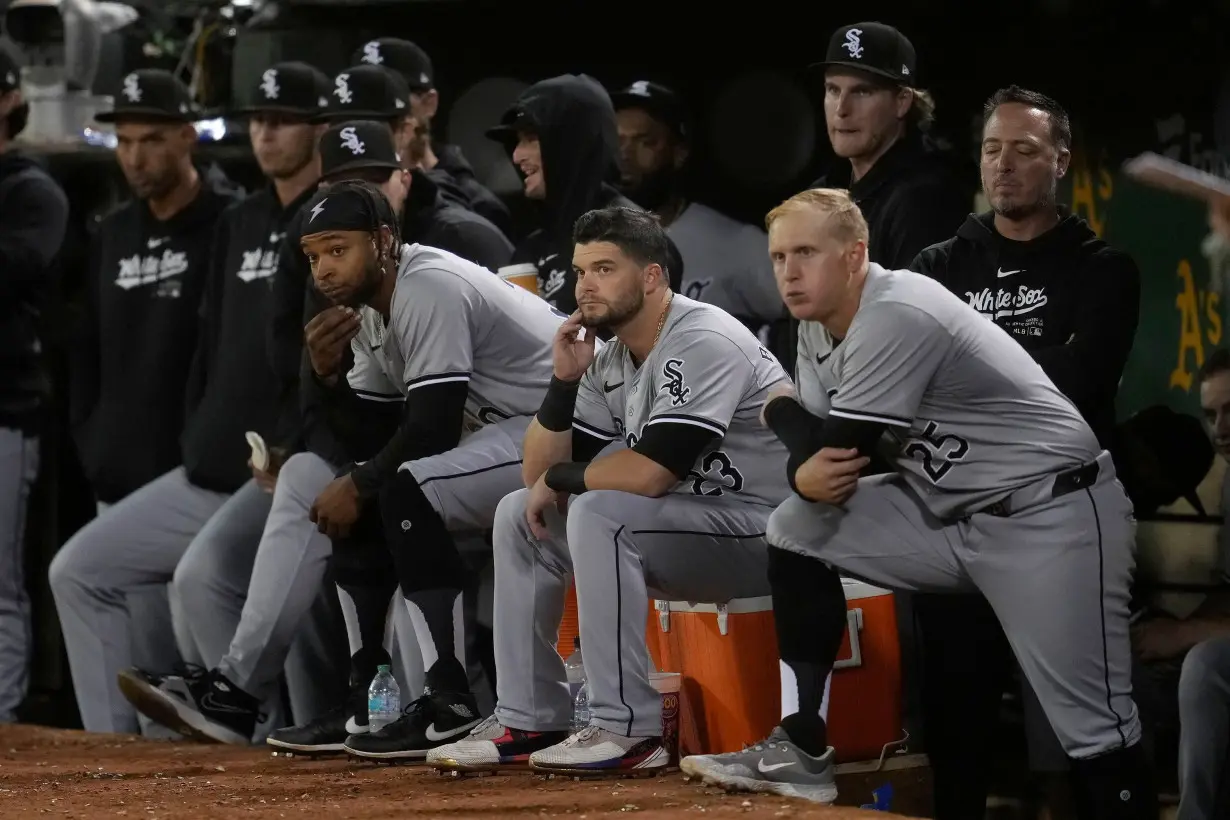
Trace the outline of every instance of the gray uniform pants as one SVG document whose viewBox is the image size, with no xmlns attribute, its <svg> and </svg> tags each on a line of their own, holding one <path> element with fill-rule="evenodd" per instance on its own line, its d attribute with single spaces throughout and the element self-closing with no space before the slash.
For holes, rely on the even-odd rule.
<svg viewBox="0 0 1230 820">
<path fill-rule="evenodd" d="M 1184 660 L 1179 685 L 1180 744 L 1179 753 L 1179 775 L 1180 797 L 1178 820 L 1213 820 L 1230 815 L 1230 636 L 1207 640 L 1193 648 Z"/>
<path fill-rule="evenodd" d="M 545 517 L 552 536 L 539 542 L 529 531 L 524 511 L 529 490 L 519 490 L 502 499 L 496 515 L 494 545 L 496 575 L 495 622 L 498 704 L 495 712 L 503 725 L 530 731 L 567 731 L 573 713 L 563 663 L 555 648 L 569 577 L 575 577 L 585 670 L 590 685 L 591 724 L 628 737 L 653 737 L 661 734 L 661 698 L 650 682 L 646 632 L 650 596 L 710 603 L 768 595 L 766 527 L 771 508 L 724 497 L 711 498 L 672 494 L 657 499 L 613 491 L 592 491 L 571 499 L 566 518 L 551 509 Z"/>
<path fill-rule="evenodd" d="M 178 601 L 171 603 L 167 590 L 184 555 L 200 551 L 220 557 L 211 563 L 212 571 L 229 578 L 211 583 L 213 590 L 244 590 L 270 501 L 251 481 L 232 496 L 192 486 L 182 468 L 176 468 L 111 506 L 74 535 L 53 558 L 48 575 L 60 620 L 83 727 L 90 732 L 137 732 L 138 716 L 119 691 L 115 680 L 120 671 L 133 665 L 154 671 L 168 671 L 178 659 L 177 636 L 187 652 L 206 662 L 200 651 L 209 647 L 194 624 L 189 624 Z M 223 618 L 236 609 L 232 603 L 208 617 Z"/>
<path fill-rule="evenodd" d="M 305 452 L 292 455 L 280 469 L 270 510 L 261 533 L 238 613 L 218 634 L 220 650 L 214 661 L 222 674 L 246 692 L 264 701 L 276 696 L 278 680 L 285 666 L 291 706 L 296 724 L 308 722 L 335 705 L 344 697 L 347 661 L 339 611 L 331 582 L 327 579 L 331 543 L 307 517 L 314 500 L 336 476 L 333 467 L 317 455 Z M 207 604 L 194 613 L 194 619 L 210 618 Z"/>
<path fill-rule="evenodd" d="M 981 590 L 995 611 L 1015 654 L 1068 756 L 1081 759 L 1136 744 L 1142 732 L 1132 694 L 1128 617 L 1129 585 L 1134 567 L 1132 507 L 1117 480 L 1108 454 L 1102 453 L 1097 481 L 1090 487 L 1051 499 L 1049 482 L 1038 490 L 1039 501 L 1004 518 L 980 513 L 954 523 L 939 522 L 897 474 L 864 478 L 845 507 L 809 503 L 793 495 L 771 515 L 767 540 L 777 547 L 817 557 L 843 573 L 883 587 L 928 592 Z"/>
<path fill-rule="evenodd" d="M 27 436 L 19 430 L 0 427 L 0 723 L 13 722 L 16 710 L 24 698 L 27 689 L 31 634 L 30 600 L 25 586 L 24 565 L 25 524 L 28 498 L 39 469 L 39 443 L 37 438 Z"/>
</svg>

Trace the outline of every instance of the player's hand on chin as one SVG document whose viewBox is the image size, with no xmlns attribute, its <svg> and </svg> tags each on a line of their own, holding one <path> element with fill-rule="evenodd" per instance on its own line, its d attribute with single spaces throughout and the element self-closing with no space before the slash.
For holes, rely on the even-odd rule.
<svg viewBox="0 0 1230 820">
<path fill-rule="evenodd" d="M 795 474 L 795 483 L 800 494 L 811 501 L 833 505 L 843 505 L 856 491 L 860 472 L 870 463 L 870 458 L 859 455 L 857 449 L 822 448 L 799 467 Z"/>
<path fill-rule="evenodd" d="M 549 533 L 545 519 L 545 511 L 553 504 L 561 515 L 566 515 L 569 495 L 553 490 L 545 484 L 545 473 L 537 481 L 530 491 L 526 506 L 526 516 L 528 525 L 534 537 L 540 540 L 547 538 Z"/>
<path fill-rule="evenodd" d="M 556 378 L 566 382 L 572 382 L 580 379 L 593 361 L 595 353 L 595 334 L 582 326 L 582 315 L 579 308 L 561 324 L 555 335 L 553 343 L 553 370 Z M 580 338 L 583 330 L 585 338 Z"/>
<path fill-rule="evenodd" d="M 309 515 L 310 520 L 317 525 L 318 530 L 332 538 L 345 537 L 359 516 L 361 508 L 361 499 L 352 478 L 347 474 L 332 481 L 317 498 L 311 508 Z"/>
</svg>

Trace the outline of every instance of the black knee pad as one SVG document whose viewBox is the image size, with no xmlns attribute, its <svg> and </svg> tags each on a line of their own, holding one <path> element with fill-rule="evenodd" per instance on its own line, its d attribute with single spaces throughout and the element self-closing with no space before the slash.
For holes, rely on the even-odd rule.
<svg viewBox="0 0 1230 820">
<path fill-rule="evenodd" d="M 408 471 L 398 471 L 381 492 L 380 501 L 386 543 L 391 553 L 403 594 L 432 589 L 463 589 L 467 581 L 469 570 L 443 520 L 426 496 L 414 475 Z"/>
<path fill-rule="evenodd" d="M 783 661 L 802 661 L 818 663 L 831 667 L 836 658 L 845 628 L 847 608 L 840 576 L 827 565 L 817 559 L 787 550 L 770 547 L 768 551 L 768 576 L 773 595 L 774 613 L 780 653 Z"/>
</svg>

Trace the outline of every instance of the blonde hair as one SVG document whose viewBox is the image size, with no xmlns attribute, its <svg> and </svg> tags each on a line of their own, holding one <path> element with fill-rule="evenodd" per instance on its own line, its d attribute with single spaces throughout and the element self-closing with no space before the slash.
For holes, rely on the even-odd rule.
<svg viewBox="0 0 1230 820">
<path fill-rule="evenodd" d="M 913 88 L 909 89 L 913 99 L 912 104 L 906 115 L 907 123 L 924 132 L 928 131 L 934 122 L 935 117 L 936 103 L 929 91 Z"/>
<path fill-rule="evenodd" d="M 868 242 L 869 232 L 866 220 L 847 190 L 832 188 L 816 188 L 803 191 L 787 199 L 768 213 L 765 219 L 766 230 L 771 230 L 772 225 L 779 217 L 809 209 L 828 214 L 828 228 L 836 238 L 844 242 Z"/>
</svg>

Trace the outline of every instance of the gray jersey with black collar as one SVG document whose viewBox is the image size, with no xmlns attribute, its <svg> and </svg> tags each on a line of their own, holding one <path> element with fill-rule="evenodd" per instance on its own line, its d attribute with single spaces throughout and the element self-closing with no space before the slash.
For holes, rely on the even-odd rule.
<svg viewBox="0 0 1230 820">
<path fill-rule="evenodd" d="M 469 432 L 498 420 L 536 414 L 552 375 L 552 343 L 555 332 L 566 317 L 532 293 L 507 282 L 475 264 L 443 250 L 417 244 L 403 246 L 388 325 L 377 311 L 363 307 L 360 333 L 351 341 L 356 360 L 347 378 L 352 389 L 361 397 L 376 401 L 412 400 L 415 388 L 450 382 L 467 382 L 466 428 Z"/>
<path fill-rule="evenodd" d="M 636 367 L 626 346 L 615 340 L 601 349 L 580 382 L 573 423 L 581 431 L 606 440 L 623 439 L 629 447 L 635 446 L 649 425 L 665 423 L 695 425 L 721 437 L 695 464 L 689 477 L 675 486 L 672 492 L 711 497 L 724 497 L 775 506 L 790 493 L 784 470 L 788 455 L 783 445 L 759 421 L 759 412 L 772 386 L 790 382 L 783 368 L 744 325 L 719 308 L 674 295 L 660 338 L 641 367 Z"/>
<path fill-rule="evenodd" d="M 1034 360 L 1010 336 L 934 280 L 909 271 L 889 271 L 872 262 L 857 313 L 844 339 L 838 344 L 821 324 L 809 321 L 800 323 L 796 375 L 800 401 L 813 414 L 886 424 L 896 466 L 939 519 L 974 511 L 1046 476 L 1093 460 L 1101 450 L 1090 427 Z"/>
</svg>

